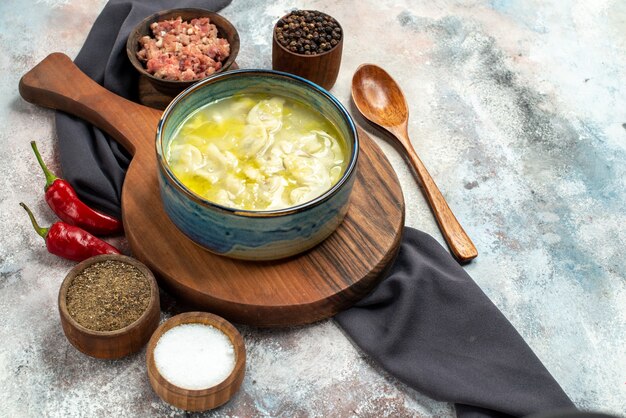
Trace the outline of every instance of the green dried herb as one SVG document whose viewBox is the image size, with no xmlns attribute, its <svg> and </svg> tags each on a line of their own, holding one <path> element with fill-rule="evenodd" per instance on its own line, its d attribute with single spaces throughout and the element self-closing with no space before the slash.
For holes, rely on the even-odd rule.
<svg viewBox="0 0 626 418">
<path fill-rule="evenodd" d="M 93 264 L 84 270 L 74 278 L 67 291 L 66 300 L 68 312 L 80 325 L 95 331 L 113 331 L 126 327 L 138 319 L 148 307 L 151 293 L 150 283 L 140 270 L 129 264 L 120 261 L 108 260 Z"/>
</svg>

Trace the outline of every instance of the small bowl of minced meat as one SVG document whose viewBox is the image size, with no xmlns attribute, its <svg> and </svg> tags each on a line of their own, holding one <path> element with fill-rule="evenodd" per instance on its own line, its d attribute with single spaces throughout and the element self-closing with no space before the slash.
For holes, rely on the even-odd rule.
<svg viewBox="0 0 626 418">
<path fill-rule="evenodd" d="M 146 18 L 133 29 L 127 40 L 127 54 L 131 63 L 140 74 L 159 92 L 169 96 L 174 96 L 193 84 L 213 74 L 229 70 L 234 63 L 239 50 L 240 42 L 238 32 L 228 20 L 216 13 L 202 9 L 185 8 L 161 11 Z"/>
</svg>

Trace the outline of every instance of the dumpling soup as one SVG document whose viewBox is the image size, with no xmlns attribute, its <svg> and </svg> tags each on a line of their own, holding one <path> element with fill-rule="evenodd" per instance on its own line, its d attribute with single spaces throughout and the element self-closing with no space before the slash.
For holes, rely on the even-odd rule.
<svg viewBox="0 0 626 418">
<path fill-rule="evenodd" d="M 306 104 L 289 98 L 256 93 L 252 94 L 240 94 L 215 101 L 200 108 L 188 116 L 176 131 L 165 153 L 165 158 L 176 177 L 190 190 L 208 200 L 231 208 L 260 211 L 276 210 L 303 204 L 321 195 L 338 182 L 345 170 L 349 156 L 345 143 L 332 123 L 321 114 Z"/>
</svg>

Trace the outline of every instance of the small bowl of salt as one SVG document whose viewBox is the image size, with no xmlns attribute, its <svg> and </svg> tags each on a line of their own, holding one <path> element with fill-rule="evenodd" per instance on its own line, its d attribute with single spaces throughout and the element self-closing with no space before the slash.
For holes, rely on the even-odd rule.
<svg viewBox="0 0 626 418">
<path fill-rule="evenodd" d="M 189 312 L 172 317 L 157 328 L 148 344 L 146 361 L 149 379 L 152 387 L 160 398 L 171 405 L 189 411 L 205 411 L 223 405 L 236 393 L 242 383 L 245 371 L 246 354 L 242 336 L 233 325 L 221 317 L 205 312 Z"/>
</svg>

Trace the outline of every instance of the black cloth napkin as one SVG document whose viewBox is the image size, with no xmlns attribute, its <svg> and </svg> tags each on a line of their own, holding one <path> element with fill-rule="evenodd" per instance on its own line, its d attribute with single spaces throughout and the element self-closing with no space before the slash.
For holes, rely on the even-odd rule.
<svg viewBox="0 0 626 418">
<path fill-rule="evenodd" d="M 458 417 L 471 417 L 522 416 L 561 407 L 573 407 L 571 401 L 515 329 L 466 272 L 436 240 L 426 233 L 406 227 L 398 256 L 389 275 L 365 298 L 349 309 L 336 315 L 335 319 L 358 346 L 393 375 L 413 388 L 435 399 L 455 403 Z"/>
<path fill-rule="evenodd" d="M 367 297 L 353 307 L 336 316 L 336 321 L 360 348 L 392 374 L 413 388 L 435 399 L 456 403 L 457 416 L 464 418 L 519 416 L 561 407 L 573 407 L 572 403 L 517 332 L 456 261 L 431 236 L 410 228 L 405 228 L 401 250 L 388 277 Z M 127 59 L 125 49 L 126 38 L 134 26 L 151 13 L 173 7 L 200 7 L 217 10 L 228 4 L 229 0 L 183 0 L 175 2 L 164 0 L 111 0 L 102 11 L 75 61 L 79 68 L 104 87 L 125 98 L 135 101 L 138 77 Z M 121 189 L 129 158 L 125 151 L 104 133 L 74 117 L 58 112 L 56 120 L 60 157 L 64 176 L 76 189 L 81 198 L 90 205 L 119 216 Z"/>
<path fill-rule="evenodd" d="M 110 0 L 99 15 L 75 61 L 76 65 L 91 78 L 111 91 L 127 99 L 137 101 L 137 93 L 138 73 L 132 66 L 127 56 L 125 47 L 128 36 L 134 27 L 146 17 L 161 10 L 176 8 L 194 7 L 217 11 L 230 4 L 231 0 Z M 126 151 L 105 133 L 80 119 L 62 112 L 57 112 L 56 121 L 60 160 L 64 176 L 76 189 L 81 199 L 91 206 L 121 218 L 121 190 L 126 171 L 130 162 L 130 157 Z"/>
</svg>

